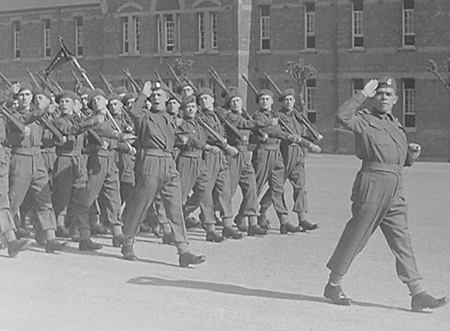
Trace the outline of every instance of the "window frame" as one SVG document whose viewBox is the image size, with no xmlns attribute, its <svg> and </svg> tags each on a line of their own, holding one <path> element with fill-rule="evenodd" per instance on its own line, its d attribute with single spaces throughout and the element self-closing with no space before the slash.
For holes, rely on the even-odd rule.
<svg viewBox="0 0 450 331">
<path fill-rule="evenodd" d="M 402 3 L 402 47 L 415 47 L 415 42 L 414 21 L 415 9 L 414 0 L 403 0 Z"/>
<path fill-rule="evenodd" d="M 51 56 L 51 20 L 49 19 L 43 19 L 43 52 L 44 58 L 50 58 Z"/>
<path fill-rule="evenodd" d="M 357 49 L 364 48 L 364 31 L 363 27 L 364 23 L 363 4 L 363 0 L 353 0 L 352 3 L 352 48 Z"/>
<path fill-rule="evenodd" d="M 20 21 L 14 21 L 13 24 L 13 59 L 20 59 L 21 55 L 20 46 L 20 38 L 21 26 Z"/>
<path fill-rule="evenodd" d="M 315 23 L 316 19 L 315 10 L 315 3 L 313 2 L 306 2 L 304 5 L 304 9 L 305 9 L 304 13 L 305 33 L 305 49 L 310 50 L 315 50 L 316 48 L 316 40 L 315 29 L 316 31 Z M 309 45 L 313 43 L 313 46 Z"/>
<path fill-rule="evenodd" d="M 407 129 L 416 129 L 416 101 L 415 103 L 416 95 L 416 84 L 415 79 L 411 78 L 403 78 L 402 81 L 402 112 L 403 126 Z M 411 121 L 414 123 L 411 125 Z"/>
<path fill-rule="evenodd" d="M 75 17 L 75 56 L 80 57 L 84 55 L 84 43 L 83 36 L 84 34 L 83 17 L 79 16 L 80 17 Z"/>
<path fill-rule="evenodd" d="M 271 47 L 270 30 L 270 5 L 261 5 L 259 6 L 260 22 L 260 50 L 263 51 L 270 51 Z M 267 10 L 267 14 L 263 12 Z"/>
<path fill-rule="evenodd" d="M 305 93 L 304 97 L 306 114 L 308 119 L 314 124 L 317 120 L 317 104 L 316 106 L 317 98 L 316 96 L 317 92 L 317 82 L 315 78 L 311 78 L 306 81 L 305 88 Z"/>
<path fill-rule="evenodd" d="M 122 54 L 126 55 L 130 54 L 130 41 L 129 16 L 123 16 L 122 18 L 121 16 L 122 36 Z"/>
</svg>

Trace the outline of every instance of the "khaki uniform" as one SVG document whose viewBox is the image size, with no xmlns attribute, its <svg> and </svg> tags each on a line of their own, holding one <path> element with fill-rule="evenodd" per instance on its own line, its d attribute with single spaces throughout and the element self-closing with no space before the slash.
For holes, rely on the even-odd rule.
<svg viewBox="0 0 450 331">
<path fill-rule="evenodd" d="M 411 166 L 412 160 L 408 152 L 408 144 L 404 130 L 396 118 L 389 114 L 377 115 L 367 110 L 357 111 L 358 107 L 365 101 L 365 96 L 361 91 L 340 107 L 338 117 L 341 123 L 355 134 L 356 142 L 356 156 L 363 161 L 361 169 L 357 174 L 352 191 L 352 212 L 353 216 L 346 225 L 336 248 L 327 265 L 334 273 L 345 274 L 356 256 L 365 246 L 373 232 L 380 227 L 390 248 L 395 256 L 397 274 L 402 282 L 407 283 L 421 278 L 417 268 L 413 252 L 407 219 L 407 207 L 402 193 L 403 185 L 402 171 L 404 166 Z"/>
</svg>

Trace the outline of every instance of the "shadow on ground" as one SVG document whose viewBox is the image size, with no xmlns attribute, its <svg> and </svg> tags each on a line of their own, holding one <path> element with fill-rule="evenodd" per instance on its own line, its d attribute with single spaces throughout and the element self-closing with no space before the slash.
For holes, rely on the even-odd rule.
<svg viewBox="0 0 450 331">
<path fill-rule="evenodd" d="M 278 299 L 302 301 L 321 302 L 321 303 L 332 304 L 330 301 L 322 297 L 313 296 L 298 294 L 273 291 L 267 290 L 247 288 L 242 286 L 230 284 L 217 283 L 189 280 L 177 280 L 148 276 L 132 278 L 127 283 L 137 285 L 166 286 L 179 288 L 196 289 L 227 294 Z M 410 312 L 412 311 L 402 308 L 389 306 L 380 304 L 358 301 L 354 301 L 353 305 L 365 307 L 370 307 L 388 309 L 400 311 Z"/>
</svg>

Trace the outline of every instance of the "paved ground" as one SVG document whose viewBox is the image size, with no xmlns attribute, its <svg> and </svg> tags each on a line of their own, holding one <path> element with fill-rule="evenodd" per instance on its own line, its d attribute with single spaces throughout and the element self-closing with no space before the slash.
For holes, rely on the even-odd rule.
<svg viewBox="0 0 450 331">
<path fill-rule="evenodd" d="M 321 296 L 328 272 L 325 265 L 350 214 L 349 194 L 359 163 L 354 156 L 313 155 L 307 158 L 308 188 L 311 220 L 320 222 L 320 229 L 312 233 L 281 236 L 278 231 L 278 223 L 274 221 L 272 233 L 265 238 L 245 238 L 240 241 L 229 240 L 221 244 L 206 243 L 200 229 L 190 232 L 192 250 L 208 255 L 204 265 L 188 269 L 178 268 L 175 248 L 160 244 L 160 240 L 152 236 L 141 237 L 136 246 L 139 262 L 124 261 L 107 236 L 99 239 L 108 246 L 98 253 L 81 253 L 75 247 L 62 254 L 47 255 L 37 246 L 13 259 L 7 258 L 4 250 L 0 252 L 0 330 L 284 330 L 450 330 L 450 306 L 428 313 L 411 313 L 408 290 L 396 277 L 393 257 L 380 232 L 375 233 L 368 245 L 352 266 L 344 284 L 345 292 L 356 301 L 352 307 L 342 307 L 330 304 Z M 405 196 L 409 204 L 410 222 L 418 265 L 423 274 L 429 292 L 436 295 L 450 295 L 450 218 L 450 164 L 422 162 L 407 170 L 405 176 Z"/>
</svg>

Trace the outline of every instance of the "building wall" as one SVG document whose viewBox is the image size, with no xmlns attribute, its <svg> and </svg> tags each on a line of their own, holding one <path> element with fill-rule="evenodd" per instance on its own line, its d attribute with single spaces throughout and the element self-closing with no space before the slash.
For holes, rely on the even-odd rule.
<svg viewBox="0 0 450 331">
<path fill-rule="evenodd" d="M 238 85 L 243 92 L 249 112 L 256 109 L 253 92 L 247 89 L 240 75 L 245 73 L 258 89 L 265 85 L 263 71 L 269 73 L 282 90 L 296 85 L 284 71 L 287 62 L 304 59 L 316 68 L 316 92 L 317 128 L 325 136 L 321 144 L 325 151 L 348 153 L 353 151 L 354 138 L 351 134 L 340 129 L 334 115 L 339 106 L 352 95 L 352 79 L 361 77 L 364 81 L 389 74 L 396 79 L 401 95 L 402 79 L 412 77 L 415 81 L 416 128 L 407 132 L 410 140 L 421 143 L 424 157 L 450 159 L 450 102 L 444 86 L 427 69 L 428 59 L 435 59 L 445 79 L 444 64 L 450 53 L 450 0 L 414 0 L 415 48 L 402 48 L 402 0 L 363 0 L 364 49 L 352 49 L 352 0 L 315 0 L 316 34 L 316 51 L 305 50 L 305 1 L 291 0 L 136 0 L 86 0 L 78 4 L 68 4 L 68 0 L 59 0 L 38 8 L 19 7 L 17 11 L 10 0 L 7 7 L 0 6 L 0 37 L 4 42 L 0 51 L 0 70 L 11 80 L 27 80 L 26 68 L 36 71 L 47 66 L 59 49 L 58 34 L 72 51 L 75 47 L 75 16 L 83 17 L 84 41 L 84 55 L 78 59 L 96 86 L 103 86 L 96 72 L 100 71 L 117 87 L 126 81 L 121 68 L 128 68 L 138 78 L 155 80 L 154 68 L 165 78 L 171 79 L 166 63 L 174 65 L 177 58 L 193 59 L 193 66 L 189 71 L 189 77 L 194 83 L 203 80 L 207 85 L 210 78 L 207 70 L 212 66 L 220 73 L 227 85 Z M 158 51 L 157 15 L 175 13 L 180 15 L 180 43 L 177 51 L 170 54 Z M 218 50 L 198 51 L 198 12 L 215 12 L 217 16 L 218 34 Z M 140 16 L 140 54 L 122 54 L 122 20 L 124 16 Z M 260 5 L 270 5 L 270 31 L 271 47 L 269 51 L 260 51 Z M 51 19 L 52 54 L 50 58 L 43 58 L 43 19 Z M 13 59 L 13 21 L 21 21 L 21 59 Z M 60 77 L 61 84 L 69 88 L 74 86 L 68 63 L 53 74 Z M 393 112 L 402 120 L 402 95 Z M 217 88 L 217 100 L 222 102 Z"/>
</svg>

